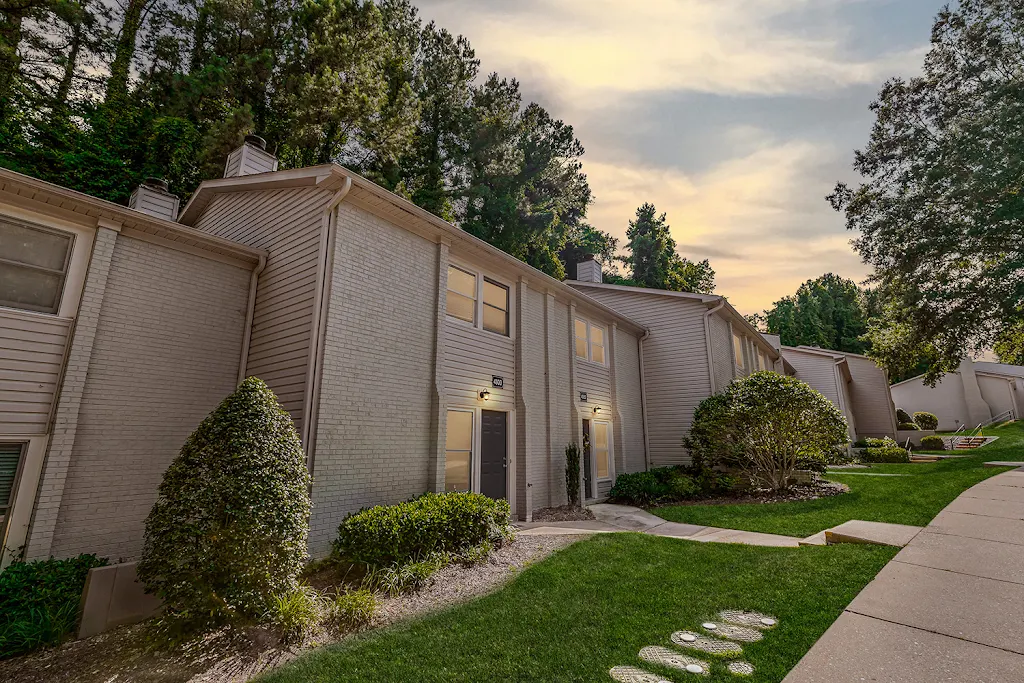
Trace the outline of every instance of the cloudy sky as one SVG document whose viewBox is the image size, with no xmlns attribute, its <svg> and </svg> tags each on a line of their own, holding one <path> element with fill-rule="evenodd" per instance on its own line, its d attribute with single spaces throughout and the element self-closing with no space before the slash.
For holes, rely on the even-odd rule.
<svg viewBox="0 0 1024 683">
<path fill-rule="evenodd" d="M 865 143 L 872 121 L 868 106 L 886 77 L 917 74 L 941 0 L 518 0 L 418 0 L 422 16 L 470 39 L 484 70 L 519 79 L 525 95 L 572 125 L 586 149 L 584 168 L 596 197 L 589 216 L 593 225 L 621 238 L 637 206 L 649 200 L 666 213 L 681 254 L 692 259 L 709 258 L 717 273 L 718 290 L 744 313 L 760 311 L 807 279 L 829 271 L 861 281 L 868 273 L 848 244 L 852 236 L 824 199 L 838 179 L 852 181 L 852 151 Z"/>
</svg>

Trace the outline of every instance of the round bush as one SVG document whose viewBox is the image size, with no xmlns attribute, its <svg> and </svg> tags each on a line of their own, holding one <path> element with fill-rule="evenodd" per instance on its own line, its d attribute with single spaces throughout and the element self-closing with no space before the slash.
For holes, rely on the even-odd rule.
<svg viewBox="0 0 1024 683">
<path fill-rule="evenodd" d="M 705 483 L 688 474 L 680 467 L 663 467 L 640 472 L 622 474 L 617 477 L 615 483 L 609 493 L 609 498 L 620 503 L 644 507 L 662 503 L 684 500 L 696 497 L 704 491 Z"/>
<path fill-rule="evenodd" d="M 146 520 L 144 549 L 137 573 L 147 590 L 165 601 L 168 616 L 198 627 L 258 618 L 267 611 L 275 597 L 296 590 L 297 577 L 305 561 L 310 505 L 308 490 L 310 479 L 298 434 L 288 413 L 281 408 L 274 393 L 259 378 L 249 377 L 198 426 L 165 473 L 159 488 L 159 497 Z"/>
<path fill-rule="evenodd" d="M 899 407 L 896 411 L 897 423 L 909 423 L 913 421 L 909 413 Z"/>
<path fill-rule="evenodd" d="M 731 383 L 723 394 L 708 398 L 697 407 L 690 435 L 684 442 L 694 459 L 708 466 L 722 464 L 739 468 L 755 486 L 778 489 L 788 486 L 794 470 L 810 461 L 825 462 L 835 450 L 845 447 L 848 440 L 847 423 L 841 411 L 823 395 L 797 379 L 767 371 L 761 371 Z"/>
<path fill-rule="evenodd" d="M 921 443 L 922 450 L 945 450 L 945 443 L 942 437 L 936 435 L 922 436 Z"/>
<path fill-rule="evenodd" d="M 907 431 L 920 431 L 920 426 L 912 422 L 903 422 L 898 425 L 898 430 Z"/>
<path fill-rule="evenodd" d="M 914 412 L 912 422 L 918 425 L 923 430 L 935 430 L 938 426 L 938 417 L 932 413 L 924 412 Z"/>
<path fill-rule="evenodd" d="M 395 505 L 373 507 L 348 516 L 340 525 L 333 550 L 344 559 L 373 566 L 386 566 L 414 561 L 436 552 L 460 553 L 485 543 L 500 545 L 510 532 L 510 509 L 507 500 L 495 500 L 478 493 L 454 492 L 441 494 L 427 493 L 413 500 Z"/>
</svg>

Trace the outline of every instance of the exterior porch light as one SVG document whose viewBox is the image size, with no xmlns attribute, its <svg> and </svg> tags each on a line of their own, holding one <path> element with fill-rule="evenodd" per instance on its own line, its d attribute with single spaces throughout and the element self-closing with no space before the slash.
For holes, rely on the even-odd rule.
<svg viewBox="0 0 1024 683">
<path fill-rule="evenodd" d="M 484 402 L 485 401 L 489 400 L 490 394 L 489 390 L 484 390 L 479 393 L 480 400 L 481 398 Z"/>
<path fill-rule="evenodd" d="M 595 406 L 593 410 L 593 413 L 596 414 L 600 413 L 601 409 L 599 406 Z"/>
</svg>

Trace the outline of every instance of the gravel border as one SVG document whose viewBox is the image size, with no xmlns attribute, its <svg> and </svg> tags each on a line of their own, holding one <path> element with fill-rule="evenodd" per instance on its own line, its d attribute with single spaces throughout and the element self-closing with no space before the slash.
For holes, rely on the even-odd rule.
<svg viewBox="0 0 1024 683">
<path fill-rule="evenodd" d="M 158 650 L 148 643 L 149 626 L 146 622 L 109 631 L 89 639 L 72 641 L 56 648 L 25 656 L 0 661 L 0 682 L 17 683 L 243 683 L 312 649 L 342 640 L 349 635 L 326 629 L 314 634 L 303 643 L 293 646 L 282 645 L 272 629 L 260 627 L 215 633 L 179 651 Z M 587 535 L 568 536 L 522 536 L 489 554 L 487 561 L 470 567 L 451 565 L 438 571 L 426 587 L 415 593 L 383 598 L 371 628 L 376 628 L 444 609 L 497 590 L 526 568 Z"/>
</svg>

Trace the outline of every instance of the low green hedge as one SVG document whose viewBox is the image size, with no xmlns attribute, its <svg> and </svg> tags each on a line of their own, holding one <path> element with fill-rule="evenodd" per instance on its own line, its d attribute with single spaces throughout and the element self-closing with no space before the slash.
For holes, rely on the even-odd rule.
<svg viewBox="0 0 1024 683">
<path fill-rule="evenodd" d="M 58 644 L 75 630 L 78 620 L 81 596 L 88 572 L 92 568 L 106 565 L 107 561 L 92 555 L 81 555 L 75 558 L 13 563 L 0 573 L 0 659 L 26 653 L 41 647 Z"/>
<path fill-rule="evenodd" d="M 609 494 L 610 499 L 618 502 L 642 507 L 695 498 L 706 494 L 729 489 L 732 483 L 730 477 L 708 470 L 694 471 L 689 468 L 675 466 L 652 469 L 648 471 L 620 474 L 617 478 Z"/>
<path fill-rule="evenodd" d="M 338 536 L 333 545 L 335 554 L 346 560 L 379 567 L 412 562 L 438 552 L 459 553 L 488 542 L 499 546 L 510 533 L 510 509 L 507 501 L 492 499 L 481 494 L 464 492 L 429 493 L 404 503 L 365 509 L 344 519 L 338 528 Z"/>
<path fill-rule="evenodd" d="M 924 436 L 921 440 L 921 446 L 923 450 L 945 450 L 945 443 L 941 436 L 934 435 L 930 435 L 928 436 Z"/>
<path fill-rule="evenodd" d="M 898 428 L 899 430 L 908 431 L 919 431 L 920 429 L 919 425 L 915 423 L 910 422 L 899 423 Z"/>
<path fill-rule="evenodd" d="M 861 459 L 863 462 L 874 463 L 908 463 L 910 458 L 908 451 L 900 447 L 886 447 L 869 447 L 864 450 Z"/>
<path fill-rule="evenodd" d="M 938 426 L 938 417 L 932 413 L 926 412 L 914 412 L 912 422 L 918 425 L 923 430 L 935 430 Z"/>
</svg>

